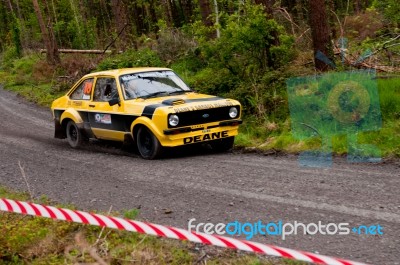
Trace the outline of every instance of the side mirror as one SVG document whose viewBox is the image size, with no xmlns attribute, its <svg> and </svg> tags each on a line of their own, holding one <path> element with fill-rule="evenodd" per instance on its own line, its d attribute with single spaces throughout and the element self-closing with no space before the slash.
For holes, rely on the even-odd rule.
<svg viewBox="0 0 400 265">
<path fill-rule="evenodd" d="M 112 106 L 117 104 L 120 105 L 120 101 L 118 97 L 117 98 L 113 98 L 107 102 L 110 104 L 108 105 Z"/>
</svg>

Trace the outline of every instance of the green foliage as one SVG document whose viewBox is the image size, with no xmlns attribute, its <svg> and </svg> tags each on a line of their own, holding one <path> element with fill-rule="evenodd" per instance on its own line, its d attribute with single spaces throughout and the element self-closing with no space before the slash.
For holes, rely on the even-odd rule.
<svg viewBox="0 0 400 265">
<path fill-rule="evenodd" d="M 183 57 L 190 53 L 192 49 L 194 49 L 196 45 L 192 37 L 178 29 L 164 28 L 159 31 L 157 41 L 158 45 L 157 46 L 157 54 L 163 61 L 168 63 Z"/>
<path fill-rule="evenodd" d="M 187 252 L 180 248 L 173 248 L 172 250 L 172 254 L 173 260 L 172 264 L 189 264 L 193 263 L 193 257 Z"/>
<path fill-rule="evenodd" d="M 286 119 L 288 115 L 288 111 L 285 78 L 287 77 L 285 72 L 277 70 L 275 71 L 264 72 L 263 76 L 256 76 L 246 82 L 241 82 L 241 85 L 229 93 L 228 96 L 240 99 L 243 105 L 245 113 L 249 115 L 255 115 L 262 123 L 265 119 L 269 119 L 273 121 L 282 121 Z"/>
<path fill-rule="evenodd" d="M 178 59 L 169 66 L 171 68 L 175 71 L 191 86 L 193 85 L 192 82 L 192 77 L 198 72 L 205 68 L 207 64 L 205 60 L 199 56 L 198 51 L 199 53 L 199 49 L 195 49 L 195 50 L 190 51 L 184 56 Z"/>
<path fill-rule="evenodd" d="M 20 24 L 18 19 L 17 19 L 15 14 L 13 12 L 12 17 L 13 22 L 12 27 L 12 37 L 15 48 L 16 53 L 18 58 L 21 57 L 22 53 L 22 47 L 20 35 Z"/>
<path fill-rule="evenodd" d="M 240 133 L 234 143 L 239 146 L 255 146 L 262 150 L 268 150 L 272 149 L 279 150 L 283 150 L 287 152 L 297 153 L 302 151 L 316 149 L 321 147 L 321 138 L 317 136 L 301 140 L 295 139 L 292 134 L 290 124 L 286 121 L 279 121 L 275 124 L 265 119 L 263 121 L 254 117 L 245 117 L 245 121 L 240 129 Z M 363 144 L 370 144 L 374 145 L 382 152 L 382 156 L 387 157 L 400 157 L 400 123 L 397 121 L 400 116 L 400 78 L 378 78 L 378 87 L 380 103 L 383 121 L 383 128 L 377 131 L 365 132 L 358 132 L 357 137 L 358 143 Z M 348 138 L 344 135 L 336 135 L 332 137 L 333 152 L 337 154 L 346 154 L 348 151 Z"/>
<path fill-rule="evenodd" d="M 30 55 L 24 57 L 12 60 L 12 64 L 8 70 L 10 74 L 6 86 L 10 87 L 11 86 L 21 86 L 25 85 L 34 86 L 38 85 L 40 83 L 37 77 L 33 78 L 33 74 L 35 71 L 37 66 L 42 66 L 40 59 L 37 55 Z M 51 73 L 51 69 L 45 69 Z M 50 80 L 45 80 L 47 84 Z"/>
<path fill-rule="evenodd" d="M 53 7 L 57 10 L 57 16 L 54 21 L 53 28 L 57 41 L 66 46 L 71 48 L 78 49 L 90 49 L 95 47 L 96 37 L 96 19 L 91 17 L 84 18 L 86 14 L 81 12 L 83 7 L 79 7 L 76 1 L 70 0 L 68 1 L 57 1 L 52 3 Z"/>
<path fill-rule="evenodd" d="M 8 69 L 12 68 L 14 60 L 18 58 L 18 54 L 17 50 L 15 46 L 7 46 L 9 47 L 5 47 L 5 49 L 0 58 L 1 58 L 1 63 L 0 65 L 1 69 L 10 70 Z"/>
<path fill-rule="evenodd" d="M 150 66 L 152 67 L 163 66 L 163 63 L 155 52 L 149 49 L 145 48 L 137 51 L 132 49 L 125 52 L 105 59 L 98 64 L 97 70 L 105 70 L 122 68 L 137 67 L 143 67 Z"/>
<path fill-rule="evenodd" d="M 382 78 L 378 80 L 378 85 L 381 109 L 383 120 L 386 121 L 396 120 L 400 118 L 400 78 L 392 78 Z"/>
<path fill-rule="evenodd" d="M 14 192 L 13 192 L 7 188 L 3 186 L 0 186 L 0 198 L 6 198 L 16 200 L 24 200 L 28 199 L 28 195 L 24 193 Z"/>
<path fill-rule="evenodd" d="M 25 75 L 31 75 L 35 64 L 37 64 L 39 60 L 39 58 L 35 56 L 25 56 L 25 57 L 18 59 L 14 60 L 13 65 L 13 69 L 12 67 L 11 72 L 12 74 Z"/>
<path fill-rule="evenodd" d="M 398 0 L 374 0 L 373 4 L 372 6 L 382 10 L 386 18 L 397 26 L 400 26 L 400 6 L 398 2 Z"/>
<path fill-rule="evenodd" d="M 189 86 L 195 89 L 199 92 L 202 93 L 218 95 L 226 95 L 229 91 L 233 90 L 239 81 L 240 81 L 238 77 L 231 74 L 228 69 L 222 68 L 218 69 L 214 69 L 210 67 L 207 67 L 197 72 L 194 77 L 190 78 L 188 81 Z"/>
<path fill-rule="evenodd" d="M 2 52 L 4 48 L 8 45 L 9 45 L 7 38 L 8 32 L 8 26 L 9 28 L 8 22 L 8 18 L 7 20 L 8 14 L 5 4 L 1 4 L 0 7 L 0 19 L 1 17 L 0 23 L 2 23 L 2 27 L 0 27 L 0 39 L 2 40 L 0 43 L 0 52 Z"/>
<path fill-rule="evenodd" d="M 234 14 L 227 17 L 225 27 L 221 28 L 221 38 L 205 43 L 201 46 L 202 50 L 202 55 L 216 68 L 227 68 L 233 75 L 237 75 L 242 78 L 257 74 L 262 74 L 270 68 L 277 68 L 286 64 L 289 60 L 293 58 L 292 47 L 293 41 L 289 36 L 285 34 L 283 29 L 274 19 L 267 19 L 263 10 L 260 6 L 246 5 L 244 11 L 246 15 L 238 14 Z"/>
<path fill-rule="evenodd" d="M 287 108 L 278 108 L 284 101 L 285 86 L 284 81 L 286 65 L 294 58 L 293 40 L 275 20 L 267 19 L 263 7 L 245 4 L 241 12 L 230 15 L 223 14 L 220 31 L 221 37 L 210 40 L 209 37 L 214 30 L 195 23 L 189 32 L 193 32 L 200 46 L 196 50 L 196 59 L 188 58 L 181 60 L 185 65 L 201 67 L 192 71 L 194 74 L 186 80 L 190 86 L 201 92 L 226 96 L 238 99 L 244 106 L 244 110 L 247 115 L 251 113 L 262 119 L 267 115 L 272 115 L 274 119 L 284 119 L 287 114 Z"/>
<path fill-rule="evenodd" d="M 376 41 L 376 37 L 380 32 L 380 31 L 384 29 L 383 17 L 376 9 L 372 8 L 373 9 L 367 9 L 364 13 L 351 16 L 347 17 L 346 21 L 345 36 L 353 40 L 352 42 L 356 43 L 361 40 L 372 39 Z"/>
<path fill-rule="evenodd" d="M 123 215 L 125 219 L 126 218 L 129 219 L 134 220 L 136 219 L 140 211 L 138 210 L 140 209 L 132 209 L 124 211 Z"/>
<path fill-rule="evenodd" d="M 48 107 L 54 99 L 65 93 L 65 91 L 55 89 L 52 79 L 55 72 L 55 70 L 39 58 L 37 53 L 32 55 L 23 57 L 18 59 L 10 60 L 8 72 L 4 77 L 5 82 L 4 85 L 6 89 L 16 92 L 31 101 Z"/>
</svg>

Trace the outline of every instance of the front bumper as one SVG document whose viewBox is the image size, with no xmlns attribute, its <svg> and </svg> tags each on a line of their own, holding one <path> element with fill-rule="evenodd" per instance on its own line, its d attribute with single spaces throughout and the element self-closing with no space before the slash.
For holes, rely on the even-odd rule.
<svg viewBox="0 0 400 265">
<path fill-rule="evenodd" d="M 190 126 L 172 129 L 168 129 L 163 131 L 165 135 L 174 135 L 182 133 L 186 133 L 190 132 L 208 130 L 219 127 L 233 126 L 237 126 L 241 124 L 242 124 L 242 120 L 231 120 L 227 121 L 223 121 L 218 123 L 219 124 L 211 125 L 203 125 L 199 127 L 197 126 Z"/>
<path fill-rule="evenodd" d="M 230 121 L 225 121 L 214 123 L 183 127 L 174 129 L 168 129 L 163 131 L 164 135 L 159 138 L 161 145 L 167 147 L 172 147 L 209 141 L 232 137 L 237 135 L 239 126 L 242 122 L 242 120 L 228 120 Z"/>
</svg>

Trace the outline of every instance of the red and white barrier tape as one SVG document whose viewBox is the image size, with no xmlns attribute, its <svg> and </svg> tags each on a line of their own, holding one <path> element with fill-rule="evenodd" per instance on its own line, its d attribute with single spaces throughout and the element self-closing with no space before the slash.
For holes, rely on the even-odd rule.
<svg viewBox="0 0 400 265">
<path fill-rule="evenodd" d="M 240 250 L 273 256 L 281 257 L 319 264 L 336 265 L 366 265 L 365 263 L 355 262 L 302 251 L 293 250 L 285 248 L 226 237 L 221 236 L 190 232 L 186 230 L 172 227 L 168 227 L 160 225 L 131 220 L 91 213 L 43 205 L 0 198 L 0 211 L 4 211 L 24 214 L 80 223 L 129 231 L 181 240 L 187 240 L 192 242 L 205 244 Z"/>
</svg>

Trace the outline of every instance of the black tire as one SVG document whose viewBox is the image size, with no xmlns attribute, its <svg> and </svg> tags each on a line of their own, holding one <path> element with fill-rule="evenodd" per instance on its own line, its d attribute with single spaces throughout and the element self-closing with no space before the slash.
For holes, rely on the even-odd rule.
<svg viewBox="0 0 400 265">
<path fill-rule="evenodd" d="M 224 152 L 229 150 L 233 148 L 234 141 L 234 137 L 227 137 L 229 138 L 225 138 L 213 141 L 210 143 L 213 150 L 217 152 Z"/>
<path fill-rule="evenodd" d="M 66 134 L 68 142 L 72 148 L 78 148 L 82 146 L 85 141 L 87 141 L 87 138 L 83 135 L 82 134 L 77 125 L 72 121 L 68 121 L 66 128 Z"/>
<path fill-rule="evenodd" d="M 138 149 L 139 152 L 142 158 L 151 160 L 156 158 L 160 156 L 162 151 L 162 147 L 160 143 L 156 137 L 154 135 L 147 127 L 143 126 L 138 129 L 136 137 L 136 141 Z"/>
</svg>

